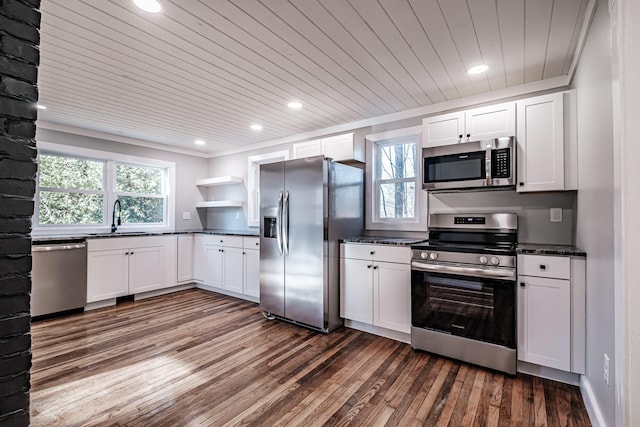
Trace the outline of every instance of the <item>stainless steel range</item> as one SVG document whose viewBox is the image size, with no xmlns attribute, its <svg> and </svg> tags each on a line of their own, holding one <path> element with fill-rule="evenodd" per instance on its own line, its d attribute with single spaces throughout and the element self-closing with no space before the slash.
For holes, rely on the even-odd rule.
<svg viewBox="0 0 640 427">
<path fill-rule="evenodd" d="M 516 273 L 517 214 L 500 213 L 486 214 L 430 214 L 429 219 L 429 242 L 412 246 L 411 314 L 412 318 L 411 339 L 412 347 L 508 373 L 514 375 L 516 371 Z"/>
</svg>

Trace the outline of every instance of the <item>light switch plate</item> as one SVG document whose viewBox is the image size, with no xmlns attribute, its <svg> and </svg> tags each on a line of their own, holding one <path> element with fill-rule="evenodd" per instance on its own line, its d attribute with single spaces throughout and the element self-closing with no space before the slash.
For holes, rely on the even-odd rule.
<svg viewBox="0 0 640 427">
<path fill-rule="evenodd" d="M 190 220 L 191 218 L 191 212 L 185 211 L 184 213 L 183 211 L 182 218 L 184 220 Z"/>
<path fill-rule="evenodd" d="M 562 208 L 551 208 L 550 211 L 550 222 L 562 222 Z"/>
</svg>

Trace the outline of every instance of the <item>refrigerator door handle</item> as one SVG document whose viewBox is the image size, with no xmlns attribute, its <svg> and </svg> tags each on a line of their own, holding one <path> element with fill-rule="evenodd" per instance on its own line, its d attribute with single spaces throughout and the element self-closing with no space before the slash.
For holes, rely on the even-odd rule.
<svg viewBox="0 0 640 427">
<path fill-rule="evenodd" d="M 289 192 L 286 190 L 284 198 L 283 219 L 282 232 L 283 230 L 283 245 L 285 254 L 288 255 L 289 253 Z"/>
<path fill-rule="evenodd" d="M 283 255 L 283 247 L 282 228 L 282 224 L 283 202 L 283 193 L 284 192 L 280 191 L 278 201 L 278 207 L 276 219 L 276 234 L 278 250 L 280 255 Z"/>
</svg>

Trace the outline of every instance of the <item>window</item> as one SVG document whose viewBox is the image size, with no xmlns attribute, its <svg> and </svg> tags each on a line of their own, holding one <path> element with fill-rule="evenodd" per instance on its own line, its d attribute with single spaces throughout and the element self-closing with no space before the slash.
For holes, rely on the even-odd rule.
<svg viewBox="0 0 640 427">
<path fill-rule="evenodd" d="M 165 170 L 158 168 L 127 164 L 116 164 L 115 181 L 115 194 L 122 206 L 122 214 L 121 218 L 123 224 L 162 224 L 164 217 L 164 205 L 165 199 L 164 182 Z"/>
<path fill-rule="evenodd" d="M 425 217 L 420 210 L 420 200 L 426 198 L 420 190 L 420 147 L 421 126 L 374 134 L 367 136 L 367 175 L 369 179 L 367 183 L 368 190 L 366 219 L 367 229 L 419 231 L 426 231 Z"/>
<path fill-rule="evenodd" d="M 104 232 L 110 229 L 115 200 L 120 200 L 121 208 L 122 229 L 131 230 L 172 229 L 174 224 L 173 213 L 174 198 L 175 164 L 151 159 L 141 158 L 75 147 L 39 142 L 36 212 L 34 219 L 34 234 L 76 231 L 83 232 Z"/>
<path fill-rule="evenodd" d="M 78 158 L 73 158 L 50 154 L 44 154 L 39 156 L 39 208 L 38 212 L 39 224 L 46 225 L 98 225 L 103 223 L 103 214 L 106 196 L 104 189 L 105 163 L 101 161 Z"/>
<path fill-rule="evenodd" d="M 260 209 L 259 202 L 260 196 L 259 192 L 260 184 L 260 165 L 270 163 L 287 160 L 289 159 L 289 150 L 281 151 L 248 157 L 248 226 L 259 226 L 260 216 Z"/>
<path fill-rule="evenodd" d="M 415 218 L 416 197 L 416 152 L 417 148 L 416 143 L 413 139 L 408 140 L 402 138 L 382 144 L 376 144 L 376 174 L 374 190 L 378 199 L 378 218 L 391 219 Z"/>
</svg>

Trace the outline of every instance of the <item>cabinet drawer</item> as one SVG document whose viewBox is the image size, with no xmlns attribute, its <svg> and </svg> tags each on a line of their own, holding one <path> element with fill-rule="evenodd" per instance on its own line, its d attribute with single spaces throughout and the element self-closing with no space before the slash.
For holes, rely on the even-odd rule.
<svg viewBox="0 0 640 427">
<path fill-rule="evenodd" d="M 243 236 L 215 235 L 210 243 L 223 246 L 230 247 L 243 248 Z"/>
<path fill-rule="evenodd" d="M 256 237 L 244 237 L 243 241 L 244 249 L 259 249 L 260 245 L 260 238 Z"/>
<path fill-rule="evenodd" d="M 351 243 L 341 245 L 341 256 L 345 258 L 350 258 L 399 263 L 410 264 L 411 254 L 411 249 L 405 246 L 377 245 Z"/>
<path fill-rule="evenodd" d="M 517 267 L 519 275 L 564 279 L 570 279 L 570 258 L 568 257 L 532 255 L 518 255 L 517 261 L 518 265 Z"/>
</svg>

